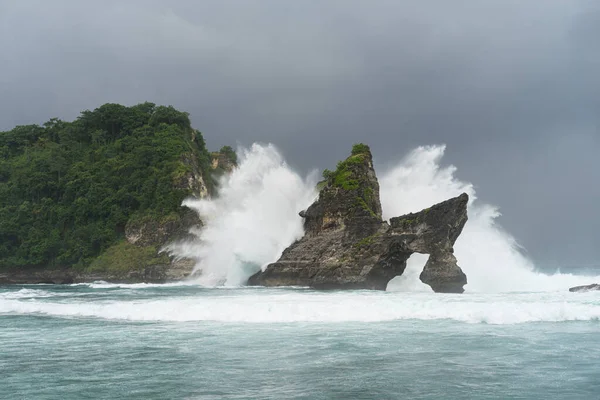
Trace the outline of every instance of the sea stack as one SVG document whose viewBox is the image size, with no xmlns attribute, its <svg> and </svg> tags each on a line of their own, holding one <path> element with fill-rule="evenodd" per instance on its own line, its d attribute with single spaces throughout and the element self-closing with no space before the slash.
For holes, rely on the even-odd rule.
<svg viewBox="0 0 600 400">
<path fill-rule="evenodd" d="M 467 220 L 468 195 L 464 193 L 458 196 L 416 213 L 393 218 L 389 222 L 383 221 L 378 184 L 369 147 L 363 144 L 353 145 L 351 155 L 344 161 L 339 162 L 335 171 L 325 171 L 318 199 L 306 210 L 299 213 L 304 219 L 305 236 L 286 249 L 278 261 L 269 265 L 265 269 L 250 277 L 248 284 L 264 286 L 307 286 L 317 289 L 366 289 L 385 290 L 389 281 L 404 272 L 408 258 L 415 252 L 429 254 L 429 258 L 420 276 L 421 281 L 429 285 L 435 292 L 452 293 L 462 293 L 467 282 L 466 276 L 458 265 L 453 253 L 453 246 Z"/>
</svg>

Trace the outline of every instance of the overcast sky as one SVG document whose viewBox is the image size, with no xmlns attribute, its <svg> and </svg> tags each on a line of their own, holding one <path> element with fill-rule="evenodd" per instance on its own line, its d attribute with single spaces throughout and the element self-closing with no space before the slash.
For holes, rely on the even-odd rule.
<svg viewBox="0 0 600 400">
<path fill-rule="evenodd" d="M 273 142 L 282 150 L 291 165 L 303 171 L 333 166 L 357 140 L 370 144 L 379 165 L 388 165 L 417 145 L 447 143 L 445 162 L 457 165 L 459 178 L 475 183 L 480 198 L 500 206 L 503 216 L 500 222 L 524 245 L 538 264 L 600 264 L 600 58 L 600 2 L 596 0 L 388 0 L 375 1 L 187 0 L 0 0 L 0 130 L 7 130 L 18 124 L 42 123 L 52 117 L 73 120 L 79 112 L 109 102 L 134 104 L 145 101 L 171 105 L 191 113 L 193 125 L 204 133 L 208 146 L 215 149 L 225 144 Z"/>
</svg>

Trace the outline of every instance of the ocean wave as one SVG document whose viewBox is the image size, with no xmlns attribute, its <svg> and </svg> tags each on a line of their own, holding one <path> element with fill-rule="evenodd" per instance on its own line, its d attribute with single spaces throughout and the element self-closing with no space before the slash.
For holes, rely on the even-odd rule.
<svg viewBox="0 0 600 400">
<path fill-rule="evenodd" d="M 352 322 L 379 322 L 409 320 L 452 320 L 467 323 L 514 324 L 534 322 L 587 321 L 600 320 L 600 293 L 547 293 L 480 295 L 434 295 L 427 293 L 367 293 L 363 292 L 335 293 L 294 292 L 261 294 L 246 293 L 242 295 L 216 296 L 175 297 L 163 299 L 88 302 L 76 301 L 64 303 L 26 299 L 0 299 L 0 314 L 42 315 L 77 318 L 98 318 L 110 320 L 189 322 L 202 321 L 237 323 L 285 323 L 308 322 L 329 323 Z"/>
<path fill-rule="evenodd" d="M 83 283 L 79 283 L 68 285 L 74 287 L 88 287 L 94 289 L 147 289 L 165 287 L 172 287 L 187 286 L 198 285 L 191 282 L 184 281 L 171 283 L 134 283 L 130 284 L 124 283 L 111 283 L 103 281 L 93 281 L 95 282 Z"/>
<path fill-rule="evenodd" d="M 21 290 L 15 291 L 4 292 L 0 293 L 0 299 L 20 299 L 27 298 L 46 297 L 50 297 L 56 295 L 45 290 L 22 288 Z"/>
</svg>

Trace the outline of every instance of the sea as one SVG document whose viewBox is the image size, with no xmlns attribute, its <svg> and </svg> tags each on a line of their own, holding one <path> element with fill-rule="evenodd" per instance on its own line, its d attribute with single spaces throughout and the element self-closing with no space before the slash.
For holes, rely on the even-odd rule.
<svg viewBox="0 0 600 400">
<path fill-rule="evenodd" d="M 410 257 L 405 273 L 391 281 L 386 291 L 317 291 L 301 287 L 267 288 L 243 286 L 248 276 L 278 258 L 284 248 L 304 234 L 298 212 L 315 200 L 316 173 L 303 176 L 290 168 L 274 145 L 256 145 L 238 150 L 239 168 L 221 178 L 218 198 L 186 201 L 185 205 L 197 211 L 205 225 L 195 239 L 166 247 L 172 256 L 196 259 L 195 278 L 168 284 L 115 284 L 102 281 L 69 285 L 24 285 L 0 286 L 0 399 L 491 399 L 600 399 L 600 291 L 571 293 L 569 287 L 600 282 L 598 268 L 561 269 L 540 267 L 502 226 L 499 207 L 478 201 L 473 184 L 459 180 L 455 167 L 443 164 L 444 146 L 420 146 L 390 168 L 378 171 L 384 219 L 416 211 L 464 192 L 470 195 L 469 220 L 455 245 L 455 255 L 468 280 L 464 294 L 437 294 L 417 279 L 428 257 L 420 253 Z"/>
<path fill-rule="evenodd" d="M 572 293 L 567 291 L 453 295 L 422 292 L 381 292 L 359 291 L 319 292 L 304 288 L 208 288 L 188 284 L 154 285 L 147 284 L 124 285 L 100 283 L 74 285 L 0 286 L 0 399 L 418 399 L 599 399 L 600 387 L 600 292 Z"/>
</svg>

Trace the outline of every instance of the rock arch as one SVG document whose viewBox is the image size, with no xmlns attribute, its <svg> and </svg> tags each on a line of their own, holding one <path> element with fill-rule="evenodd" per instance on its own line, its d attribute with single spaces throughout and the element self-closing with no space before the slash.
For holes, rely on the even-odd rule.
<svg viewBox="0 0 600 400">
<path fill-rule="evenodd" d="M 379 196 L 379 185 L 373 168 L 371 151 L 364 145 L 355 145 L 350 157 L 339 163 L 336 171 L 326 171 L 319 197 L 308 209 L 299 214 L 304 218 L 305 236 L 285 250 L 279 260 L 251 277 L 247 284 L 269 286 L 308 286 L 319 289 L 368 289 L 385 290 L 389 281 L 404 272 L 408 258 L 414 253 L 422 253 L 430 255 L 420 276 L 421 281 L 429 285 L 435 292 L 462 293 L 467 282 L 466 276 L 457 264 L 453 247 L 467 220 L 467 209 L 468 197 L 465 193 L 421 211 L 390 219 L 389 223 L 382 220 Z"/>
</svg>

